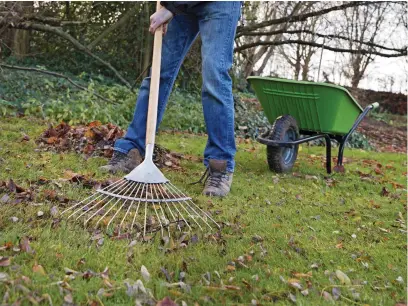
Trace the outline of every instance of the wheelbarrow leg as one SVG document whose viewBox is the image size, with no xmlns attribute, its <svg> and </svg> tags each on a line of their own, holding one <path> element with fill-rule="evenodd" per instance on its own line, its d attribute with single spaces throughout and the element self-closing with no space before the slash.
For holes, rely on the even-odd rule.
<svg viewBox="0 0 408 306">
<path fill-rule="evenodd" d="M 329 175 L 332 171 L 331 166 L 331 141 L 330 137 L 326 134 L 324 137 L 326 141 L 326 170 Z"/>
<path fill-rule="evenodd" d="M 349 132 L 340 139 L 339 142 L 340 143 L 338 155 L 337 164 L 336 168 L 338 169 L 343 168 L 343 155 L 345 146 L 348 140 L 351 135 L 359 125 L 361 122 L 369 112 L 373 109 L 378 107 L 379 105 L 378 103 L 374 103 L 369 105 L 368 105 L 358 117 Z"/>
</svg>

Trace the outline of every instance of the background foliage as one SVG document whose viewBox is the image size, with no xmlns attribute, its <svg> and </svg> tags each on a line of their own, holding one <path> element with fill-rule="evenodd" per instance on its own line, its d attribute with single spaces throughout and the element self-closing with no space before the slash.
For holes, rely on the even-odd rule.
<svg viewBox="0 0 408 306">
<path fill-rule="evenodd" d="M 132 118 L 139 85 L 151 65 L 152 37 L 148 32 L 149 16 L 155 11 L 155 3 L 147 1 L 133 2 L 61 2 L 2 1 L 0 5 L 0 115 L 24 114 L 37 116 L 58 122 L 65 121 L 71 124 L 85 123 L 94 120 L 99 120 L 104 123 L 111 122 L 125 128 Z M 362 105 L 382 100 L 382 111 L 406 115 L 406 96 L 358 89 L 358 84 L 367 74 L 367 66 L 372 65 L 375 58 L 398 58 L 406 55 L 405 41 L 397 38 L 387 32 L 406 34 L 405 3 L 347 2 L 245 2 L 241 19 L 237 29 L 234 66 L 231 72 L 234 84 L 236 123 L 235 129 L 238 136 L 255 138 L 269 124 L 246 81 L 247 75 L 269 75 L 313 81 L 316 70 L 316 62 L 323 52 L 319 46 L 322 42 L 325 48 L 342 55 L 343 60 L 338 67 L 338 71 L 345 71 L 344 76 Z M 161 128 L 199 133 L 205 132 L 205 128 L 200 100 L 201 82 L 201 61 L 200 52 L 201 42 L 199 37 L 186 57 L 175 84 Z M 371 147 L 363 135 L 356 134 L 352 139 L 352 146 L 364 148 Z M 323 72 L 319 72 L 327 82 L 334 82 L 336 73 L 322 68 Z M 392 89 L 396 80 L 386 79 L 383 86 Z M 40 72 L 58 73 L 65 78 L 47 75 Z M 338 22 L 345 25 L 339 28 L 333 25 Z M 27 67 L 38 71 L 20 71 Z M 355 32 L 362 32 L 359 37 L 353 36 Z M 74 86 L 70 81 L 82 87 Z"/>
</svg>

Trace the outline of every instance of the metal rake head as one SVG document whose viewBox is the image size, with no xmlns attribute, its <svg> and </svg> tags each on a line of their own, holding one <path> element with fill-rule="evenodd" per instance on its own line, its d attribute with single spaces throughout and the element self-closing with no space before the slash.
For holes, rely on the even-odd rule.
<svg viewBox="0 0 408 306">
<path fill-rule="evenodd" d="M 82 220 L 85 226 L 93 225 L 96 229 L 104 226 L 108 229 L 112 229 L 119 235 L 125 233 L 140 232 L 144 236 L 148 233 L 160 231 L 163 236 L 166 229 L 169 236 L 170 234 L 170 227 L 174 225 L 179 231 L 191 230 L 196 227 L 203 231 L 204 229 L 213 230 L 213 227 L 219 228 L 219 226 L 210 215 L 197 206 L 193 201 L 170 182 L 162 183 L 145 183 L 133 181 L 123 178 L 104 188 L 97 190 L 97 192 L 87 198 L 63 211 L 62 214 L 68 214 L 68 219 Z"/>
</svg>

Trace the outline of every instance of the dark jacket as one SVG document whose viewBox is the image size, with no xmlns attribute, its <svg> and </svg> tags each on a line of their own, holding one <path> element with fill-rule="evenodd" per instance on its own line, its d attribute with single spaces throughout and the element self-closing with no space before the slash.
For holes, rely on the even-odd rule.
<svg viewBox="0 0 408 306">
<path fill-rule="evenodd" d="M 162 1 L 159 3 L 174 14 L 172 15 L 178 15 L 185 14 L 187 13 L 189 9 L 202 3 L 204 1 Z"/>
</svg>

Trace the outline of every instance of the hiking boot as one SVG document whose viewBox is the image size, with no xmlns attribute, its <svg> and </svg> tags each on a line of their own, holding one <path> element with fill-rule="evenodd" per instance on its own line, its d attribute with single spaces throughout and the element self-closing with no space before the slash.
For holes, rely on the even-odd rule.
<svg viewBox="0 0 408 306">
<path fill-rule="evenodd" d="M 111 159 L 108 164 L 108 165 L 100 167 L 99 169 L 106 172 L 115 173 L 120 171 L 129 173 L 131 171 L 136 167 L 142 162 L 142 157 L 138 149 L 132 149 L 126 154 L 115 150 Z"/>
<path fill-rule="evenodd" d="M 225 197 L 230 191 L 233 177 L 233 173 L 227 172 L 227 162 L 223 160 L 219 160 L 209 159 L 209 166 L 207 170 L 208 171 L 208 175 L 205 181 L 205 186 L 203 192 L 204 195 L 211 196 Z"/>
</svg>

